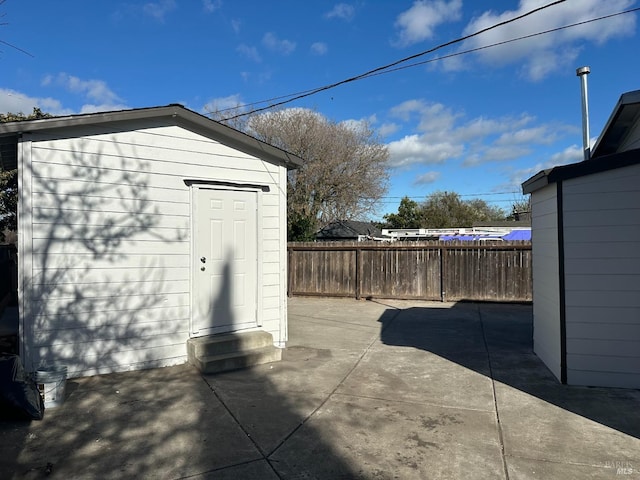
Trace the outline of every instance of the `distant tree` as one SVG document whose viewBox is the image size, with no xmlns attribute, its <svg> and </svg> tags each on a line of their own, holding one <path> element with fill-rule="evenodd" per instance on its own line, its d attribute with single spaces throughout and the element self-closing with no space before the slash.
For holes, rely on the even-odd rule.
<svg viewBox="0 0 640 480">
<path fill-rule="evenodd" d="M 386 228 L 411 229 L 420 228 L 422 223 L 422 214 L 420 206 L 418 203 L 405 196 L 401 200 L 397 213 L 392 213 L 384 215 L 384 217 Z"/>
<path fill-rule="evenodd" d="M 324 225 L 333 221 L 363 218 L 374 210 L 377 203 L 386 191 L 388 177 L 387 168 L 388 150 L 368 124 L 348 124 L 331 121 L 319 113 L 308 109 L 287 109 L 251 116 L 248 120 L 248 132 L 261 140 L 288 151 L 302 158 L 305 162 L 302 166 L 288 173 L 287 192 L 288 230 L 289 240 L 309 240 Z"/>
<path fill-rule="evenodd" d="M 421 206 L 422 216 L 422 221 L 421 226 L 424 228 L 437 228 L 470 227 L 476 222 L 504 220 L 505 216 L 504 211 L 499 208 L 490 206 L 487 202 L 481 199 L 476 199 L 465 201 L 456 192 L 437 191 L 428 196 Z"/>
<path fill-rule="evenodd" d="M 0 171 L 0 241 L 5 241 L 5 230 L 17 231 L 17 214 L 18 192 L 18 181 L 17 168 L 12 170 Z M 52 115 L 43 112 L 38 108 L 34 107 L 33 112 L 28 115 L 21 113 L 12 113 L 0 114 L 0 123 L 48 118 Z"/>
<path fill-rule="evenodd" d="M 0 171 L 0 241 L 5 242 L 5 231 L 17 231 L 17 211 L 18 189 L 18 182 L 17 169 L 6 171 Z"/>
<path fill-rule="evenodd" d="M 53 116 L 48 113 L 42 112 L 40 108 L 34 107 L 32 113 L 26 115 L 21 112 L 17 113 L 13 113 L 9 112 L 5 114 L 0 113 L 0 123 L 4 123 L 16 121 L 33 120 L 41 119 L 46 118 L 50 118 Z"/>
</svg>

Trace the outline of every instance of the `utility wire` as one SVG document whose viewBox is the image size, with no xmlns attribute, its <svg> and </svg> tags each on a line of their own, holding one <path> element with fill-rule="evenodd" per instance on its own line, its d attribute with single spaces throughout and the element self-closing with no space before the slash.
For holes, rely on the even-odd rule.
<svg viewBox="0 0 640 480">
<path fill-rule="evenodd" d="M 443 43 L 432 48 L 404 58 L 383 66 L 368 71 L 362 74 L 337 82 L 302 93 L 287 100 L 284 100 L 268 106 L 237 114 L 222 120 L 222 122 L 233 120 L 240 117 L 253 114 L 289 103 L 336 87 L 341 85 L 359 80 L 396 66 L 400 64 L 428 54 L 449 46 L 462 42 L 486 32 L 521 19 L 543 10 L 564 2 L 567 0 L 557 0 L 546 5 L 539 7 L 520 15 L 485 28 L 471 34 Z"/>
<path fill-rule="evenodd" d="M 33 58 L 35 58 L 35 56 L 27 51 L 16 46 L 8 42 L 1 40 L 0 39 L 0 43 L 8 46 L 29 56 Z"/>
<path fill-rule="evenodd" d="M 381 75 L 398 71 L 454 57 L 475 52 L 494 47 L 547 34 L 582 25 L 610 18 L 616 16 L 640 11 L 640 6 L 632 9 L 587 20 L 531 34 L 507 40 L 502 41 L 463 51 L 458 52 L 435 58 L 398 67 L 381 72 L 374 73 L 366 77 Z M 265 102 L 256 102 L 260 104 Z"/>
<path fill-rule="evenodd" d="M 621 15 L 640 11 L 640 7 L 631 9 L 595 18 L 523 36 L 490 44 L 475 48 L 454 53 L 439 57 L 394 68 L 386 67 L 380 67 L 381 69 L 388 68 L 384 71 L 372 70 L 373 71 L 357 76 L 358 80 L 394 72 L 463 55 L 539 36 L 571 28 Z M 249 115 L 291 102 L 333 87 L 329 84 L 328 86 L 316 88 L 276 97 L 265 100 L 244 104 L 239 107 L 249 107 L 288 98 L 289 100 L 258 109 L 236 115 L 227 119 L 221 120 L 222 122 L 243 116 Z M 394 63 L 395 65 L 429 52 L 422 52 L 424 53 L 412 56 Z M 218 110 L 218 113 L 237 109 L 238 107 L 232 107 L 230 108 Z M 344 81 L 333 84 L 335 87 L 350 80 Z M 435 47 L 432 51 L 439 47 Z"/>
<path fill-rule="evenodd" d="M 479 193 L 465 194 L 457 194 L 457 196 L 464 197 L 490 196 L 502 195 L 506 195 L 517 194 L 518 192 L 514 190 L 514 191 L 490 192 Z M 385 196 L 379 197 L 382 199 L 400 199 L 408 197 L 406 194 L 402 196 Z M 409 197 L 410 199 L 413 197 Z"/>
</svg>

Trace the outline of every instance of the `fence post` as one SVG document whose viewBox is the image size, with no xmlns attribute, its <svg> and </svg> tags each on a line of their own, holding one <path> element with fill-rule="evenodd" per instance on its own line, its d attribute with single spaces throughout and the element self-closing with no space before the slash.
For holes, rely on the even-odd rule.
<svg viewBox="0 0 640 480">
<path fill-rule="evenodd" d="M 293 270 L 291 261 L 292 255 L 292 250 L 288 245 L 287 250 L 287 297 L 292 297 L 291 292 L 292 274 L 292 270 Z"/>
<path fill-rule="evenodd" d="M 355 248 L 355 277 L 356 295 L 356 299 L 359 300 L 361 299 L 362 287 L 362 250 L 357 245 Z"/>
<path fill-rule="evenodd" d="M 438 250 L 440 258 L 440 282 L 441 302 L 446 302 L 446 294 L 445 290 L 446 284 L 446 274 L 447 262 L 445 256 L 445 249 L 441 246 L 439 246 Z"/>
</svg>

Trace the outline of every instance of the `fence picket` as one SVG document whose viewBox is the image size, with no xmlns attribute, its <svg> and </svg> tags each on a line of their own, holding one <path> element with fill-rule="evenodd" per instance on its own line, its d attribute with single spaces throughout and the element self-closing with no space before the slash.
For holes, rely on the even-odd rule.
<svg viewBox="0 0 640 480">
<path fill-rule="evenodd" d="M 288 244 L 289 274 L 288 295 L 309 295 L 350 297 L 411 299 L 453 301 L 460 300 L 526 302 L 532 301 L 532 287 L 531 242 L 503 242 L 497 243 L 469 242 L 461 243 L 439 242 L 398 242 L 391 244 L 356 242 L 316 242 L 310 243 L 292 242 Z"/>
</svg>

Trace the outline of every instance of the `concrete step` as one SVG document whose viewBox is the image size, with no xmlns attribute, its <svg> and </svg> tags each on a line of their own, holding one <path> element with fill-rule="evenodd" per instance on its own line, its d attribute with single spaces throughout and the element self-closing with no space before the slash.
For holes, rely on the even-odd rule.
<svg viewBox="0 0 640 480">
<path fill-rule="evenodd" d="M 252 366 L 279 361 L 281 360 L 281 349 L 271 345 L 271 347 L 265 347 L 248 351 L 202 357 L 198 357 L 195 361 L 194 366 L 203 373 L 216 373 L 247 368 Z"/>
<path fill-rule="evenodd" d="M 245 368 L 252 366 L 281 360 L 282 351 L 273 345 L 272 335 L 267 332 L 259 331 L 217 335 L 189 339 L 187 345 L 188 361 L 203 373 L 214 373 Z"/>
</svg>

